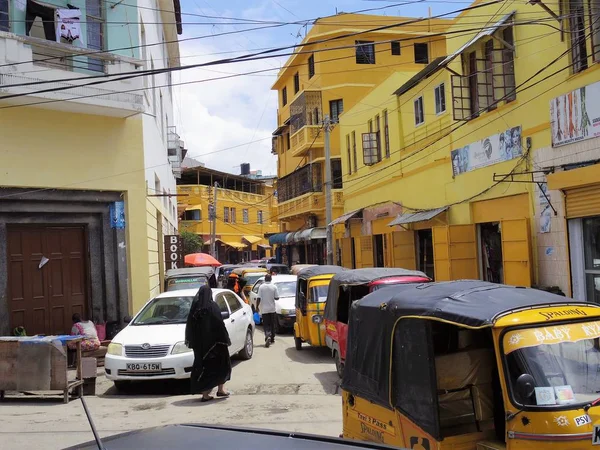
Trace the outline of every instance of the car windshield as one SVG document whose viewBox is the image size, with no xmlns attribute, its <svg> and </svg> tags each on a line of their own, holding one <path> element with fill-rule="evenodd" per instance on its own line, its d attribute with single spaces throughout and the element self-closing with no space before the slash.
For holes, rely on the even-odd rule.
<svg viewBox="0 0 600 450">
<path fill-rule="evenodd" d="M 295 296 L 297 282 L 295 281 L 289 281 L 287 282 L 281 282 L 275 283 L 276 286 L 280 297 L 291 297 Z"/>
<path fill-rule="evenodd" d="M 131 325 L 146 325 L 169 324 L 186 323 L 192 302 L 194 297 L 190 296 L 181 297 L 156 298 L 147 304 L 144 308 L 134 320 Z"/>
<path fill-rule="evenodd" d="M 328 285 L 321 285 L 319 286 L 312 286 L 311 289 L 311 294 L 309 300 L 310 303 L 318 303 L 325 302 L 327 298 L 328 289 Z"/>
<path fill-rule="evenodd" d="M 245 275 L 244 279 L 246 280 L 246 286 L 252 286 L 261 278 L 265 276 L 265 273 L 260 272 L 262 273 L 250 274 Z"/>
<path fill-rule="evenodd" d="M 187 289 L 198 289 L 202 286 L 207 284 L 206 278 L 202 276 L 197 277 L 173 278 L 168 280 L 168 284 L 167 291 L 173 291 Z"/>
<path fill-rule="evenodd" d="M 514 330 L 506 333 L 504 337 L 504 349 L 513 399 L 520 405 L 552 408 L 567 404 L 584 404 L 596 400 L 600 395 L 600 321 L 583 323 L 555 325 L 541 328 Z M 517 379 L 524 374 L 532 375 L 534 390 L 530 396 L 524 396 L 516 390 Z"/>
<path fill-rule="evenodd" d="M 289 274 L 290 272 L 289 268 L 286 266 L 272 266 L 268 269 L 271 273 L 284 274 Z"/>
</svg>

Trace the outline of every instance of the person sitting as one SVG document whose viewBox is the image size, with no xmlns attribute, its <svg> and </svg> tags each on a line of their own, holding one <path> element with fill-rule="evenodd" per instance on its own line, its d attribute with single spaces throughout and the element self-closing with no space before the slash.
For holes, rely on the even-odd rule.
<svg viewBox="0 0 600 450">
<path fill-rule="evenodd" d="M 85 338 L 81 343 L 81 347 L 82 351 L 93 351 L 98 349 L 101 344 L 99 340 L 95 325 L 91 320 L 82 320 L 80 313 L 75 313 L 72 317 L 73 325 L 71 331 L 71 335 L 75 336 L 84 336 Z M 74 351 L 77 347 L 75 342 L 68 342 L 68 348 Z"/>
</svg>

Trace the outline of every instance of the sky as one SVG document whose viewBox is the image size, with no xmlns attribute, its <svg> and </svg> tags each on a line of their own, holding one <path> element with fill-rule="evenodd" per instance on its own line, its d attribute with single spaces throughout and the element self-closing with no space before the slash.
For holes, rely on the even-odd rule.
<svg viewBox="0 0 600 450">
<path fill-rule="evenodd" d="M 173 83 L 185 83 L 174 87 L 177 128 L 188 149 L 188 156 L 196 159 L 214 169 L 239 174 L 240 163 L 249 162 L 252 170 L 261 170 L 264 175 L 277 173 L 277 156 L 271 154 L 271 134 L 276 129 L 277 93 L 270 89 L 276 78 L 276 74 L 287 58 L 278 58 L 179 71 L 174 77 Z M 338 11 L 350 12 L 371 8 L 388 7 L 379 11 L 367 12 L 372 14 L 412 16 L 416 17 L 427 16 L 429 6 L 433 15 L 466 7 L 471 2 L 455 0 L 451 1 L 432 0 L 414 4 L 416 0 L 409 0 L 407 5 L 398 5 L 402 1 L 380 0 L 338 0 L 331 2 L 315 0 L 182 0 L 183 34 L 180 38 L 181 65 L 195 64 L 249 53 L 257 49 L 271 48 L 299 43 L 304 32 L 302 25 L 298 24 L 221 36 L 217 34 L 258 27 L 226 19 L 208 19 L 185 14 L 198 14 L 211 16 L 283 22 L 296 22 L 334 14 Z M 253 75 L 231 76 L 264 69 L 274 70 Z M 194 25 L 194 22 L 215 22 L 208 25 Z"/>
</svg>

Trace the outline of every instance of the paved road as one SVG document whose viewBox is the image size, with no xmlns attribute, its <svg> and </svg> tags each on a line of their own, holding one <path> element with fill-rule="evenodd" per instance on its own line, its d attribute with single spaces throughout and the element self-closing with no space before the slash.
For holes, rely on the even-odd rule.
<svg viewBox="0 0 600 450">
<path fill-rule="evenodd" d="M 101 375 L 97 380 L 96 397 L 85 397 L 101 436 L 152 426 L 175 423 L 204 423 L 275 429 L 336 436 L 342 431 L 341 400 L 338 394 L 339 382 L 333 362 L 326 348 L 314 348 L 306 346 L 300 352 L 295 349 L 292 335 L 278 336 L 277 342 L 269 348 L 264 348 L 262 329 L 258 328 L 255 337 L 255 353 L 250 361 L 234 361 L 232 380 L 226 386 L 234 394 L 228 399 L 200 404 L 199 397 L 189 395 L 188 383 L 157 382 L 139 385 L 126 395 L 119 395 L 110 382 Z M 6 399 L 0 406 L 0 440 L 2 448 L 37 449 L 61 449 L 93 438 L 80 401 L 76 400 L 65 405 L 54 395 L 42 399 L 24 398 Z"/>
</svg>

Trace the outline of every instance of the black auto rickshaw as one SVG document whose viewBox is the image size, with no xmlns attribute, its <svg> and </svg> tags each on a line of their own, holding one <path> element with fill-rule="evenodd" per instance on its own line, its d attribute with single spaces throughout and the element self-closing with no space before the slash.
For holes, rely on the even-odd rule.
<svg viewBox="0 0 600 450">
<path fill-rule="evenodd" d="M 402 284 L 376 291 L 353 303 L 350 318 L 346 363 L 342 381 L 343 437 L 378 442 L 411 449 L 460 450 L 591 450 L 600 443 L 600 308 L 598 304 L 578 302 L 543 291 L 471 280 L 440 283 Z"/>
<path fill-rule="evenodd" d="M 170 291 L 186 289 L 198 289 L 202 286 L 207 284 L 212 287 L 216 287 L 216 281 L 214 268 L 210 267 L 195 267 L 191 268 L 173 269 L 167 271 L 165 274 L 164 283 L 164 291 Z"/>
<path fill-rule="evenodd" d="M 268 263 L 267 262 L 266 267 L 269 273 L 273 274 L 286 275 L 290 274 L 290 268 L 286 265 L 284 264 Z"/>
</svg>

